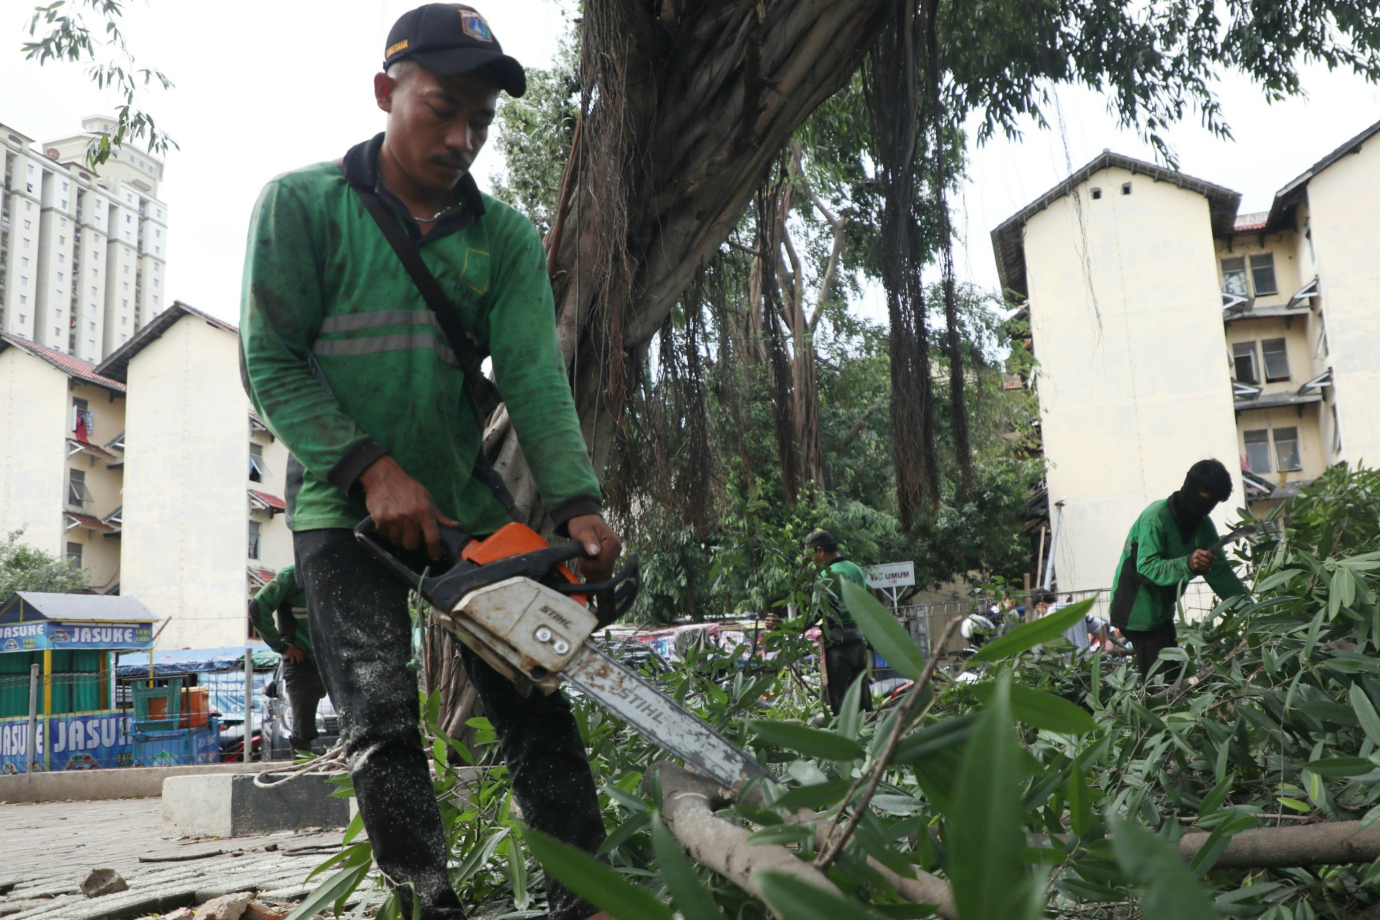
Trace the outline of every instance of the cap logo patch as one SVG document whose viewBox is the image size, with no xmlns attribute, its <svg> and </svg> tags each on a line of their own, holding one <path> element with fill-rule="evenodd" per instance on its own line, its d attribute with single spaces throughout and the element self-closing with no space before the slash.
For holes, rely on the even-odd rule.
<svg viewBox="0 0 1380 920">
<path fill-rule="evenodd" d="M 494 38 L 488 24 L 478 12 L 463 9 L 459 11 L 462 21 L 462 29 L 467 36 L 482 42 L 493 42 Z"/>
<path fill-rule="evenodd" d="M 396 53 L 406 49 L 409 47 L 409 40 L 405 39 L 388 47 L 385 52 L 385 58 L 391 57 Z"/>
</svg>

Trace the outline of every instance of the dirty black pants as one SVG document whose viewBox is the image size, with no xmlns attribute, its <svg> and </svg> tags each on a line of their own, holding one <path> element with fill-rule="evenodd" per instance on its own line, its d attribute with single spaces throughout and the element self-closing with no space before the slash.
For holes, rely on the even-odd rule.
<svg viewBox="0 0 1380 920">
<path fill-rule="evenodd" d="M 849 637 L 838 642 L 825 642 L 825 666 L 827 674 L 827 692 L 829 706 L 836 717 L 840 712 L 847 692 L 859 675 L 867 672 L 869 648 L 861 638 Z M 872 711 L 872 699 L 869 680 L 864 677 L 861 693 L 861 711 Z"/>
<path fill-rule="evenodd" d="M 1149 630 L 1137 630 L 1123 629 L 1124 633 L 1132 643 L 1139 671 L 1144 679 L 1155 669 L 1155 676 L 1168 684 L 1172 684 L 1178 680 L 1182 670 L 1181 662 L 1169 660 L 1159 661 L 1158 656 L 1163 649 L 1178 647 L 1176 625 L 1173 618 Z"/>
<path fill-rule="evenodd" d="M 379 868 L 396 886 L 414 885 L 424 920 L 464 917 L 447 872 L 448 853 L 445 833 L 434 797 L 419 727 L 418 682 L 412 661 L 412 627 L 407 605 L 408 587 L 389 572 L 345 529 L 302 531 L 294 535 L 297 576 L 305 591 L 316 659 L 326 687 L 341 718 L 341 736 L 358 804 Z M 595 787 L 576 721 L 564 694 L 520 696 L 512 683 L 465 650 L 464 663 L 497 736 L 517 801 L 528 825 L 593 854 L 605 838 Z M 549 909 L 552 920 L 581 920 L 597 911 L 563 886 L 548 880 Z"/>
<path fill-rule="evenodd" d="M 316 721 L 317 711 L 320 701 L 326 694 L 322 679 L 316 665 L 308 661 L 284 663 L 284 679 L 291 715 L 291 729 L 290 744 L 294 751 L 310 752 L 312 743 L 318 736 Z"/>
</svg>

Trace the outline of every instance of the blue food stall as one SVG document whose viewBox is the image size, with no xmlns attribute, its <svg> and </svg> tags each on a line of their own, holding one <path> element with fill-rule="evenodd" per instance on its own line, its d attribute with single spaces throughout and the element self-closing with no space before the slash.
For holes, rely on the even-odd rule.
<svg viewBox="0 0 1380 920">
<path fill-rule="evenodd" d="M 114 666 L 119 651 L 147 649 L 153 645 L 155 615 L 134 598 L 94 595 L 15 592 L 0 605 L 0 772 L 15 773 L 36 770 L 60 770 L 123 766 L 134 763 L 133 712 L 118 705 Z"/>
</svg>

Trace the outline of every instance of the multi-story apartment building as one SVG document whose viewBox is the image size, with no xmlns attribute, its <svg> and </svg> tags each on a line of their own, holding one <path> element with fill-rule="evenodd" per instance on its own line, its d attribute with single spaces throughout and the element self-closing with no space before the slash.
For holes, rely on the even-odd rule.
<svg viewBox="0 0 1380 920">
<path fill-rule="evenodd" d="M 0 334 L 0 532 L 23 531 L 23 541 L 88 571 L 88 590 L 98 593 L 120 592 L 124 442 L 126 392 L 123 384 L 98 373 L 90 363 L 9 334 Z"/>
<path fill-rule="evenodd" d="M 1221 186 L 1107 151 L 992 231 L 999 273 L 1009 296 L 1028 299 L 1051 509 L 1062 533 L 1054 555 L 1060 589 L 1106 588 L 1128 527 L 1145 504 L 1176 489 L 1191 462 L 1211 456 L 1242 469 L 1237 503 L 1260 515 L 1338 461 L 1380 463 L 1380 402 L 1373 397 L 1380 375 L 1380 269 L 1370 217 L 1380 204 L 1380 127 L 1377 122 L 1278 191 L 1270 212 L 1238 215 L 1239 194 Z M 1218 508 L 1219 527 L 1232 509 Z"/>
<path fill-rule="evenodd" d="M 3 159 L 4 190 L 0 200 L 0 330 L 94 363 L 116 350 L 166 305 L 167 206 L 156 197 L 164 165 L 158 157 L 125 145 L 114 147 L 109 160 L 95 173 L 84 165 L 87 149 L 115 127 L 109 115 L 83 118 L 81 133 L 43 144 L 41 153 L 33 148 L 34 140 L 0 123 L 0 155 Z"/>
<path fill-rule="evenodd" d="M 170 622 L 159 644 L 167 648 L 241 645 L 247 638 L 246 599 L 292 559 L 291 536 L 284 521 L 287 451 L 254 416 L 240 382 L 238 331 L 234 326 L 175 301 L 100 365 L 97 372 L 127 386 L 121 594 L 136 598 Z"/>
</svg>

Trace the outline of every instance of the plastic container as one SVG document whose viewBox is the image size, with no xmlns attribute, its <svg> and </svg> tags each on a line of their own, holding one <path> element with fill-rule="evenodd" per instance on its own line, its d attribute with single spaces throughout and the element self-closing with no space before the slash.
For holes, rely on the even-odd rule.
<svg viewBox="0 0 1380 920">
<path fill-rule="evenodd" d="M 182 698 L 182 714 L 178 725 L 183 728 L 202 728 L 207 726 L 209 718 L 209 687 L 192 687 L 183 689 Z"/>
</svg>

